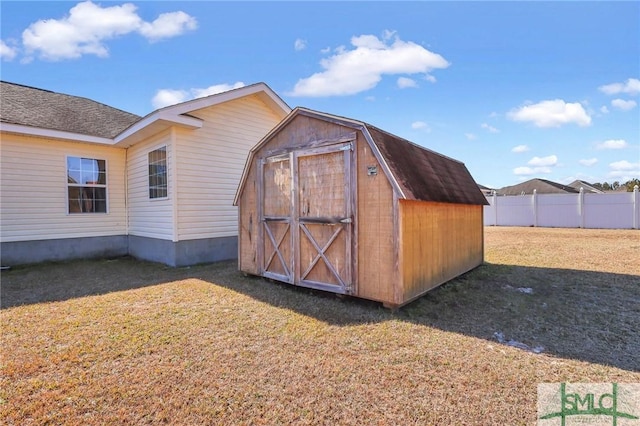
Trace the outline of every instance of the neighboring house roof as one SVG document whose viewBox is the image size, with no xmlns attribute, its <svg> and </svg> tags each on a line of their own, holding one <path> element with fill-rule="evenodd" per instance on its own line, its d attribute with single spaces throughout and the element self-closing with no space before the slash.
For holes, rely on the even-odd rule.
<svg viewBox="0 0 640 426">
<path fill-rule="evenodd" d="M 489 195 L 493 194 L 494 190 L 493 188 L 490 188 L 480 184 L 478 184 L 479 189 L 481 190 L 483 194 L 488 195 Z"/>
<path fill-rule="evenodd" d="M 577 180 L 567 185 L 574 188 L 578 190 L 580 190 L 580 188 L 583 188 L 585 193 L 603 193 L 605 192 L 601 190 L 596 188 L 591 184 L 585 181 L 579 180 Z"/>
<path fill-rule="evenodd" d="M 463 163 L 435 152 L 373 126 L 364 122 L 303 108 L 297 107 L 251 150 L 236 196 L 235 204 L 237 204 L 248 173 L 248 168 L 256 152 L 263 146 L 281 129 L 298 115 L 304 115 L 360 130 L 369 142 L 375 155 L 382 166 L 393 187 L 402 199 L 450 203 L 484 205 L 489 204 L 469 172 Z"/>
<path fill-rule="evenodd" d="M 172 126 L 178 126 L 194 129 L 202 127 L 202 120 L 188 114 L 189 112 L 248 96 L 254 95 L 283 117 L 291 111 L 290 107 L 271 89 L 264 83 L 258 83 L 159 109 L 143 117 L 122 111 L 85 98 L 62 94 L 12 83 L 2 82 L 0 89 L 0 122 L 2 131 L 37 136 L 127 147 Z"/>
<path fill-rule="evenodd" d="M 501 188 L 496 192 L 500 195 L 514 195 L 533 194 L 534 189 L 539 194 L 556 194 L 579 193 L 579 190 L 567 185 L 563 185 L 549 180 L 535 178 L 516 185 Z"/>
<path fill-rule="evenodd" d="M 0 122 L 81 134 L 106 138 L 112 138 L 140 119 L 137 115 L 126 112 L 86 98 L 68 95 L 8 82 L 0 81 Z"/>
</svg>

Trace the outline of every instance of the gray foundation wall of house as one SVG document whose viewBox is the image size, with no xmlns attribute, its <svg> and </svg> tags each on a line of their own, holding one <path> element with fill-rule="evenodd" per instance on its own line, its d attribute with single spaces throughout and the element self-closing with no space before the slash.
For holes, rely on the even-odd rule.
<svg viewBox="0 0 640 426">
<path fill-rule="evenodd" d="M 178 242 L 135 236 L 110 236 L 106 237 L 72 238 L 66 239 L 26 241 L 22 242 L 3 242 L 0 246 L 0 262 L 2 266 L 9 266 L 50 261 L 60 261 L 76 259 L 103 258 L 109 258 L 130 255 L 139 259 L 167 264 L 176 267 L 233 259 L 237 258 L 238 248 L 237 237 L 214 238 L 182 241 Z"/>
<path fill-rule="evenodd" d="M 77 259 L 102 258 L 109 258 L 123 256 L 128 254 L 128 239 L 127 235 L 117 236 L 74 238 L 12 242 L 1 242 L 0 247 L 0 263 L 5 266 L 53 261 L 59 261 Z"/>
<path fill-rule="evenodd" d="M 176 267 L 233 259 L 237 259 L 238 248 L 237 237 L 227 237 L 190 240 L 175 242 L 164 240 L 135 236 L 129 236 L 129 254 L 135 258 L 162 263 Z"/>
</svg>

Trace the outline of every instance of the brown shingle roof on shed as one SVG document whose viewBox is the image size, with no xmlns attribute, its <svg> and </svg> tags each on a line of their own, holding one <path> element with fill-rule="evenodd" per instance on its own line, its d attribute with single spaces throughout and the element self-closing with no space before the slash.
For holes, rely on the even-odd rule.
<svg viewBox="0 0 640 426">
<path fill-rule="evenodd" d="M 489 204 L 466 167 L 463 163 L 415 144 L 368 124 L 365 124 L 375 144 L 391 170 L 403 192 L 408 199 L 425 201 L 483 205 Z"/>
<path fill-rule="evenodd" d="M 87 135 L 108 138 L 114 137 L 139 120 L 139 116 L 103 104 L 89 99 L 2 81 L 0 85 L 0 122 Z"/>
</svg>

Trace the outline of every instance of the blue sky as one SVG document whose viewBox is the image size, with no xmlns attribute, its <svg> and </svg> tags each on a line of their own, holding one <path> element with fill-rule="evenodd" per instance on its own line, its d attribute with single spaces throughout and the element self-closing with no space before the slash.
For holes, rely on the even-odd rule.
<svg viewBox="0 0 640 426">
<path fill-rule="evenodd" d="M 143 116 L 161 106 L 261 81 L 273 88 L 291 107 L 300 106 L 361 120 L 465 163 L 477 182 L 495 188 L 537 177 L 567 183 L 579 178 L 592 182 L 623 181 L 640 176 L 640 2 L 157 2 L 21 2 L 1 1 L 1 80 L 86 97 Z"/>
</svg>

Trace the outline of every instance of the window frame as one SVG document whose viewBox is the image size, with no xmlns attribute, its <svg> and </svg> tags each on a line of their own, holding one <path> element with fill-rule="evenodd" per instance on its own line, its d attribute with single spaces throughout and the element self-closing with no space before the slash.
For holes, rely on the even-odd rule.
<svg viewBox="0 0 640 426">
<path fill-rule="evenodd" d="M 168 147 L 166 144 L 152 149 L 147 152 L 147 196 L 149 201 L 160 201 L 169 199 L 169 176 Z M 159 191 L 163 187 L 160 185 L 152 185 L 151 181 L 152 177 L 151 169 L 152 165 L 156 165 L 163 164 L 156 161 L 152 162 L 151 159 L 152 154 L 158 151 L 164 151 L 164 172 L 165 188 L 164 186 L 165 196 L 152 196 L 152 190 Z M 156 176 L 163 175 L 157 173 L 154 175 Z"/>
<path fill-rule="evenodd" d="M 66 209 L 67 215 L 99 214 L 109 214 L 109 193 L 108 188 L 109 184 L 108 179 L 108 171 L 109 167 L 107 159 L 92 157 L 88 155 L 86 156 L 82 154 L 74 155 L 67 154 L 65 157 L 66 191 L 65 200 L 66 198 Z M 79 183 L 75 184 L 69 182 L 69 159 L 79 159 L 81 163 L 83 159 L 104 162 L 104 184 L 94 183 L 96 184 L 85 184 Z M 104 189 L 105 195 L 104 201 L 105 205 L 104 211 L 80 211 L 74 212 L 70 211 L 70 206 L 69 189 L 71 188 L 97 188 Z"/>
</svg>

